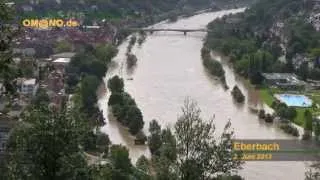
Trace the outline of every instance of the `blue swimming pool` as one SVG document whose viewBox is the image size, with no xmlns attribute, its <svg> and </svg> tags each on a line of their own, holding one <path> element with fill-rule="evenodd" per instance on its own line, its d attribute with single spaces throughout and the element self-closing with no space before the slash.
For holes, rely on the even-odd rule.
<svg viewBox="0 0 320 180">
<path fill-rule="evenodd" d="M 312 100 L 306 96 L 302 95 L 290 94 L 276 94 L 275 97 L 280 101 L 284 103 L 288 106 L 295 107 L 311 107 L 312 105 Z"/>
</svg>

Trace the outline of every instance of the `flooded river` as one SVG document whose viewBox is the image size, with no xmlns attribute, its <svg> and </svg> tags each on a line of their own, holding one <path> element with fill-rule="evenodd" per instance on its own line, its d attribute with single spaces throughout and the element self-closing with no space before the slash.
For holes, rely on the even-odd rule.
<svg viewBox="0 0 320 180">
<path fill-rule="evenodd" d="M 125 54 L 127 49 L 128 41 L 126 41 L 119 46 L 119 54 L 114 58 L 114 62 L 105 77 L 105 82 L 116 73 L 125 79 L 125 88 L 135 99 L 143 114 L 145 123 L 144 130 L 147 133 L 149 122 L 153 119 L 157 119 L 163 128 L 167 126 L 172 127 L 177 120 L 178 115 L 180 114 L 184 99 L 188 96 L 197 101 L 198 104 L 202 111 L 202 116 L 204 120 L 208 119 L 215 116 L 215 124 L 220 131 L 230 118 L 237 138 L 284 139 L 293 138 L 285 134 L 275 126 L 266 124 L 258 119 L 256 115 L 250 111 L 249 107 L 254 106 L 264 106 L 259 99 L 258 93 L 253 89 L 246 85 L 245 81 L 236 75 L 232 69 L 223 58 L 215 54 L 215 58 L 221 61 L 226 72 L 226 81 L 230 88 L 237 84 L 246 96 L 246 103 L 241 106 L 234 103 L 229 90 L 224 90 L 221 84 L 206 72 L 202 64 L 200 53 L 205 35 L 203 32 L 197 32 L 189 33 L 185 36 L 180 32 L 156 32 L 146 38 L 146 42 L 140 46 L 136 45 L 131 51 L 137 56 L 138 60 L 136 68 L 132 70 L 127 70 L 125 62 L 126 58 Z M 300 180 L 304 179 L 305 166 L 303 162 L 247 162 L 239 173 L 248 180 Z M 110 94 L 106 93 L 100 96 L 99 103 L 100 107 L 104 112 L 107 123 L 102 129 L 103 132 L 107 133 L 114 144 L 122 144 L 127 146 L 130 151 L 130 156 L 133 162 L 142 154 L 150 156 L 147 146 L 134 146 L 133 139 L 126 130 L 115 121 L 108 118 L 107 101 Z M 228 14 L 244 11 L 244 9 L 236 9 L 209 13 L 201 14 L 188 18 L 179 20 L 174 23 L 160 23 L 153 26 L 160 28 L 205 28 L 209 22 L 218 17 Z M 134 80 L 126 80 L 132 78 Z"/>
</svg>

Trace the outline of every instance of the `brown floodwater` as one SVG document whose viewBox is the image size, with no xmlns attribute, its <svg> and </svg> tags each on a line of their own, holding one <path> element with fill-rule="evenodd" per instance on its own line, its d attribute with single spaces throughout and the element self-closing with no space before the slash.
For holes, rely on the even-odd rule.
<svg viewBox="0 0 320 180">
<path fill-rule="evenodd" d="M 185 37 L 182 33 L 176 32 L 157 32 L 147 36 L 146 40 L 141 46 L 135 45 L 132 51 L 138 58 L 137 66 L 133 69 L 127 70 L 125 62 L 126 58 L 125 54 L 128 46 L 128 41 L 123 42 L 119 47 L 119 53 L 114 59 L 105 78 L 105 82 L 116 73 L 125 79 L 125 89 L 133 96 L 143 113 L 145 123 L 144 130 L 147 133 L 149 122 L 153 119 L 157 119 L 160 124 L 164 127 L 173 127 L 181 111 L 181 107 L 185 98 L 190 97 L 197 102 L 202 111 L 202 116 L 204 120 L 215 117 L 215 122 L 218 132 L 222 130 L 227 121 L 230 120 L 237 138 L 257 139 L 293 139 L 293 137 L 287 135 L 275 126 L 266 124 L 262 121 L 258 120 L 257 115 L 252 112 L 249 107 L 263 107 L 270 111 L 272 111 L 260 101 L 258 92 L 247 84 L 245 80 L 236 75 L 231 67 L 224 58 L 216 54 L 212 54 L 217 60 L 221 61 L 226 72 L 226 80 L 230 90 L 225 90 L 221 84 L 213 77 L 208 74 L 202 64 L 200 53 L 203 44 L 203 40 L 206 34 L 201 32 L 188 33 Z M 303 180 L 306 166 L 304 162 L 247 162 L 243 167 L 244 169 L 240 171 L 241 175 L 250 180 Z M 107 91 L 100 95 L 99 104 L 104 113 L 106 120 L 106 124 L 101 130 L 109 135 L 111 141 L 115 144 L 122 144 L 128 147 L 132 161 L 135 162 L 139 156 L 144 155 L 150 157 L 150 153 L 147 146 L 136 146 L 133 142 L 133 137 L 129 134 L 127 130 L 110 117 L 108 112 L 107 101 L 110 94 Z M 154 27 L 163 28 L 204 28 L 211 21 L 216 18 L 224 15 L 243 11 L 245 9 L 235 9 L 201 14 L 191 17 L 185 19 L 181 19 L 174 23 L 168 23 L 164 22 L 154 25 Z M 238 85 L 239 87 L 246 96 L 246 103 L 242 105 L 236 104 L 229 93 L 234 85 Z"/>
</svg>

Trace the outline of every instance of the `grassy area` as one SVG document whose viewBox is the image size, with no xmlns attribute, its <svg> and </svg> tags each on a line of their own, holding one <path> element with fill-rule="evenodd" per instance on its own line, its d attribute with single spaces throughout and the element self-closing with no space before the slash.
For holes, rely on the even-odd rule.
<svg viewBox="0 0 320 180">
<path fill-rule="evenodd" d="M 278 89 L 274 88 L 261 88 L 259 93 L 262 100 L 264 102 L 269 106 L 271 107 L 272 104 L 275 99 L 273 95 L 277 93 L 281 93 L 282 91 Z M 297 112 L 297 115 L 293 122 L 298 125 L 303 127 L 304 125 L 304 114 L 305 110 L 309 109 L 310 110 L 313 112 L 316 112 L 310 108 L 296 108 Z M 319 104 L 320 104 L 320 94 L 316 95 L 314 95 L 311 97 L 313 101 L 314 101 Z"/>
<path fill-rule="evenodd" d="M 296 108 L 297 114 L 296 118 L 294 119 L 294 123 L 302 127 L 304 127 L 304 114 L 305 110 L 310 109 L 308 108 Z"/>
<path fill-rule="evenodd" d="M 262 100 L 264 102 L 269 106 L 271 107 L 272 104 L 275 99 L 273 96 L 272 92 L 269 90 L 271 89 L 265 88 L 261 89 L 260 88 L 260 93 L 259 91 L 260 97 Z"/>
</svg>

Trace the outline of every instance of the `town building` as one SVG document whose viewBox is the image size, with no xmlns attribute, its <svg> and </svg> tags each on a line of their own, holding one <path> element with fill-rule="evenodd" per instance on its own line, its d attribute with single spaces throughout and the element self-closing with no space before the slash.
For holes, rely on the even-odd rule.
<svg viewBox="0 0 320 180">
<path fill-rule="evenodd" d="M 21 94 L 29 96 L 31 96 L 29 95 L 34 96 L 36 94 L 38 87 L 38 86 L 37 82 L 35 78 L 31 78 L 33 79 L 27 79 L 23 80 L 21 84 L 21 88 L 20 90 Z"/>
<path fill-rule="evenodd" d="M 51 72 L 50 71 L 47 81 L 47 89 L 56 93 L 60 92 L 63 88 L 64 90 L 64 76 L 62 72 L 56 70 Z"/>
<path fill-rule="evenodd" d="M 305 89 L 306 85 L 307 84 L 303 81 L 299 80 L 295 74 L 289 73 L 262 73 L 262 75 L 264 79 L 264 84 L 271 86 L 277 87 L 286 90 L 301 90 Z"/>
<path fill-rule="evenodd" d="M 320 31 L 320 13 L 316 13 L 318 14 L 314 14 L 309 17 L 309 21 L 317 31 Z"/>
<path fill-rule="evenodd" d="M 73 58 L 71 57 L 75 56 L 76 53 L 72 52 L 62 52 L 64 53 L 60 53 L 52 55 L 51 56 L 50 58 L 54 60 L 58 59 L 59 58 Z"/>
<path fill-rule="evenodd" d="M 59 58 L 57 59 L 53 61 L 52 60 L 52 64 L 56 70 L 60 71 L 64 73 L 66 67 L 69 63 L 71 60 L 71 58 Z"/>
<path fill-rule="evenodd" d="M 4 93 L 5 92 L 5 88 L 3 84 L 4 83 L 0 83 L 0 95 Z"/>
</svg>

